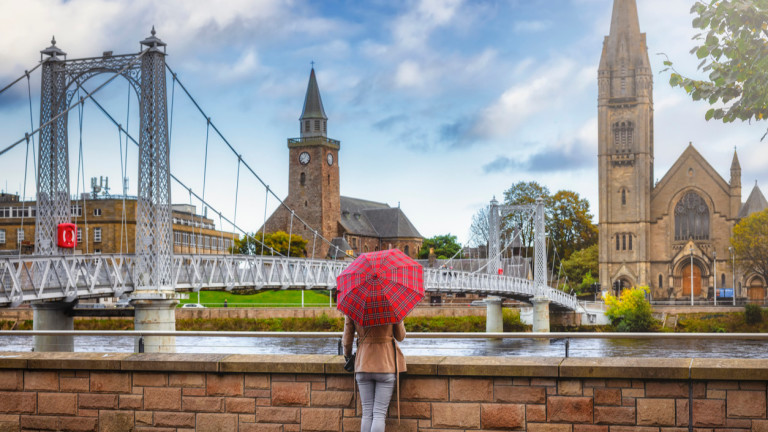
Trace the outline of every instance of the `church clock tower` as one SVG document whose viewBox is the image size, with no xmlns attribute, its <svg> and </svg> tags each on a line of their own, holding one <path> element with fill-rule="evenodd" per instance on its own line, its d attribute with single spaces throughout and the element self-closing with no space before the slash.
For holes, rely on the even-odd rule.
<svg viewBox="0 0 768 432">
<path fill-rule="evenodd" d="M 647 51 L 645 34 L 640 32 L 636 0 L 614 0 L 610 34 L 605 38 L 598 73 L 598 151 L 599 173 L 599 277 L 602 289 L 606 291 L 620 283 L 624 287 L 650 284 L 650 200 L 654 177 L 653 168 L 653 123 L 652 74 Z"/>
</svg>

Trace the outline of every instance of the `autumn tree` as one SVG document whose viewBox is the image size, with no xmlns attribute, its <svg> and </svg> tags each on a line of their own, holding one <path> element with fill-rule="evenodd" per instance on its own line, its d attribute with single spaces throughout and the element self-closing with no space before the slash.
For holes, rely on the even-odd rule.
<svg viewBox="0 0 768 432">
<path fill-rule="evenodd" d="M 762 120 L 768 118 L 768 44 L 768 0 L 709 0 L 695 2 L 690 12 L 695 15 L 692 26 L 702 31 L 693 38 L 700 44 L 690 51 L 701 61 L 697 68 L 706 75 L 706 79 L 696 79 L 684 76 L 674 69 L 672 62 L 668 60 L 664 64 L 671 70 L 670 85 L 684 89 L 695 100 L 705 100 L 714 107 L 707 111 L 704 118 L 719 120 L 724 122 Z"/>
<path fill-rule="evenodd" d="M 585 291 L 592 283 L 595 283 L 599 273 L 599 256 L 597 242 L 589 247 L 573 252 L 568 259 L 563 260 L 562 264 L 563 272 L 573 287 L 578 287 L 581 291 Z"/>
<path fill-rule="evenodd" d="M 597 243 L 598 237 L 597 227 L 592 222 L 589 203 L 586 199 L 580 197 L 577 193 L 570 191 L 559 191 L 547 200 L 547 219 L 546 228 L 550 238 L 550 247 L 556 251 L 555 257 L 566 261 L 574 251 L 586 248 Z"/>
<path fill-rule="evenodd" d="M 768 209 L 755 213 L 741 220 L 733 229 L 732 236 L 730 241 L 737 259 L 737 264 L 744 273 L 755 273 L 763 277 L 764 280 L 768 280 Z"/>
<path fill-rule="evenodd" d="M 521 246 L 532 255 L 534 243 L 534 220 L 524 213 L 518 212 L 513 212 L 506 216 L 502 221 L 502 235 L 506 240 L 510 240 L 514 235 L 519 235 Z M 537 199 L 541 197 L 545 200 L 545 206 L 550 196 L 550 192 L 548 188 L 534 181 L 527 182 L 522 181 L 514 184 L 504 192 L 504 204 L 509 205 L 528 205 L 535 204 Z"/>
<path fill-rule="evenodd" d="M 262 255 L 262 250 L 264 255 L 280 255 L 287 256 L 290 244 L 290 257 L 302 257 L 306 256 L 306 246 L 308 241 L 296 234 L 290 235 L 282 230 L 264 234 L 263 249 L 262 246 L 262 232 L 247 235 L 240 239 L 236 239 L 233 249 L 234 253 L 249 255 Z"/>
<path fill-rule="evenodd" d="M 461 250 L 462 246 L 458 242 L 456 236 L 449 234 L 444 235 L 438 235 L 424 240 L 418 255 L 419 260 L 428 258 L 430 248 L 434 248 L 434 252 L 438 260 L 439 259 L 451 259 L 455 254 Z"/>
</svg>

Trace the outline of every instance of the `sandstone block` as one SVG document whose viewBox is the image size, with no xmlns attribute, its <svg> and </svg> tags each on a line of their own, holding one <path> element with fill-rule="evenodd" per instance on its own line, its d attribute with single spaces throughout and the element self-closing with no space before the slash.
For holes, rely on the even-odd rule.
<svg viewBox="0 0 768 432">
<path fill-rule="evenodd" d="M 300 423 L 300 408 L 268 407 L 257 407 L 255 410 L 255 423 Z"/>
<path fill-rule="evenodd" d="M 622 398 L 641 398 L 645 397 L 645 390 L 643 389 L 629 388 L 623 388 L 621 389 L 622 393 Z"/>
<path fill-rule="evenodd" d="M 79 395 L 78 401 L 78 405 L 80 408 L 93 409 L 114 409 L 118 407 L 118 395 L 114 394 L 90 394 L 84 393 Z"/>
<path fill-rule="evenodd" d="M 527 423 L 527 432 L 571 432 L 573 427 L 569 424 L 558 424 L 536 423 Z"/>
<path fill-rule="evenodd" d="M 354 394 L 350 391 L 313 391 L 311 394 L 311 405 L 314 407 L 338 407 L 342 408 L 351 406 Z"/>
<path fill-rule="evenodd" d="M 573 432 L 609 432 L 609 426 L 587 425 L 573 425 Z M 669 431 L 664 431 L 667 432 Z"/>
<path fill-rule="evenodd" d="M 341 409 L 311 408 L 304 408 L 301 413 L 301 430 L 311 432 L 338 432 L 341 427 Z"/>
<path fill-rule="evenodd" d="M 244 382 L 245 388 L 250 389 L 270 389 L 270 376 L 265 374 L 245 374 L 244 378 Z"/>
<path fill-rule="evenodd" d="M 596 406 L 594 409 L 594 423 L 597 424 L 624 425 L 635 425 L 635 408 L 633 407 Z"/>
<path fill-rule="evenodd" d="M 93 371 L 90 375 L 90 392 L 131 393 L 132 389 L 131 380 L 131 376 L 129 373 L 115 372 L 99 372 Z"/>
<path fill-rule="evenodd" d="M 768 420 L 753 420 L 752 423 L 752 428 L 753 432 L 768 432 Z"/>
<path fill-rule="evenodd" d="M 147 410 L 159 410 L 170 411 L 181 410 L 181 388 L 146 387 L 144 390 L 144 408 Z"/>
<path fill-rule="evenodd" d="M 168 375 L 164 373 L 144 372 L 133 372 L 133 386 L 135 387 L 140 386 L 157 387 L 168 386 Z"/>
<path fill-rule="evenodd" d="M 251 398 L 225 398 L 225 408 L 226 412 L 237 413 L 253 413 L 255 408 L 255 399 Z"/>
<path fill-rule="evenodd" d="M 565 396 L 582 396 L 582 384 L 580 380 L 562 380 L 558 382 L 558 394 Z"/>
<path fill-rule="evenodd" d="M 119 395 L 119 409 L 129 409 L 138 410 L 142 409 L 143 405 L 143 395 Z"/>
<path fill-rule="evenodd" d="M 0 392 L 0 413 L 35 413 L 37 406 L 37 395 L 33 392 Z"/>
<path fill-rule="evenodd" d="M 766 395 L 765 391 L 743 391 L 727 390 L 727 417 L 743 418 L 747 417 L 752 418 L 766 418 Z"/>
<path fill-rule="evenodd" d="M 401 380 L 401 400 L 419 400 L 442 401 L 447 401 L 449 396 L 448 382 L 448 378 L 414 377 L 409 377 Z"/>
<path fill-rule="evenodd" d="M 58 416 L 44 416 L 38 415 L 34 416 L 22 415 L 20 419 L 20 427 L 25 430 L 52 430 L 54 431 L 59 429 L 58 420 Z"/>
<path fill-rule="evenodd" d="M 637 399 L 637 424 L 648 426 L 675 426 L 675 399 Z"/>
<path fill-rule="evenodd" d="M 168 377 L 169 386 L 174 387 L 205 387 L 205 375 L 202 373 L 171 373 Z"/>
<path fill-rule="evenodd" d="M 547 414 L 549 422 L 592 423 L 593 417 L 593 402 L 592 398 L 584 397 L 575 397 L 553 396 L 547 399 Z"/>
<path fill-rule="evenodd" d="M 20 370 L 0 370 L 0 390 L 13 390 L 11 391 L 21 390 L 23 385 L 23 372 Z"/>
<path fill-rule="evenodd" d="M 65 392 L 89 392 L 89 379 L 80 377 L 60 377 L 60 391 Z"/>
<path fill-rule="evenodd" d="M 154 426 L 179 427 L 186 427 L 195 428 L 195 413 L 165 412 L 154 412 Z"/>
<path fill-rule="evenodd" d="M 546 405 L 526 405 L 526 418 L 528 422 L 546 422 Z"/>
<path fill-rule="evenodd" d="M 473 401 L 482 402 L 486 401 L 490 402 L 493 398 L 493 380 L 485 378 L 451 378 L 449 387 L 450 391 L 450 401 Z"/>
<path fill-rule="evenodd" d="M 706 426 L 722 426 L 725 422 L 725 400 L 693 400 L 693 423 L 694 427 Z"/>
<path fill-rule="evenodd" d="M 97 431 L 98 425 L 98 421 L 97 417 L 59 417 L 59 430 L 69 432 L 93 432 Z M 133 429 L 123 429 L 129 431 Z"/>
<path fill-rule="evenodd" d="M 646 383 L 645 396 L 649 398 L 688 398 L 689 394 L 689 384 L 685 382 L 666 382 L 650 381 Z"/>
<path fill-rule="evenodd" d="M 134 413 L 130 411 L 111 411 L 103 410 L 99 412 L 98 422 L 99 424 L 99 432 L 119 432 L 134 431 Z"/>
<path fill-rule="evenodd" d="M 38 393 L 38 414 L 50 414 L 75 415 L 77 411 L 77 395 L 73 393 Z"/>
<path fill-rule="evenodd" d="M 224 412 L 224 403 L 222 397 L 189 397 L 185 396 L 182 398 L 183 406 L 183 410 L 187 412 Z"/>
<path fill-rule="evenodd" d="M 154 423 L 153 418 L 153 412 L 149 411 L 135 411 L 135 421 L 136 425 L 151 425 Z"/>
<path fill-rule="evenodd" d="M 59 379 L 58 372 L 54 371 L 48 371 L 28 370 L 24 372 L 24 389 L 30 391 L 38 390 L 47 391 L 59 391 Z"/>
<path fill-rule="evenodd" d="M 431 404 L 428 402 L 406 402 L 400 401 L 400 408 L 401 412 L 399 417 L 403 418 L 426 419 L 431 419 Z M 397 404 L 394 399 L 390 404 L 389 417 L 396 418 L 397 416 Z"/>
<path fill-rule="evenodd" d="M 197 432 L 237 432 L 238 428 L 238 421 L 237 414 L 219 414 L 201 413 L 196 415 Z"/>
<path fill-rule="evenodd" d="M 480 404 L 474 403 L 432 403 L 432 424 L 433 428 L 461 428 L 468 429 L 480 427 Z"/>
<path fill-rule="evenodd" d="M 243 374 L 206 374 L 206 393 L 210 396 L 243 396 Z"/>
<path fill-rule="evenodd" d="M 266 424 L 244 423 L 241 422 L 239 428 L 239 432 L 284 432 L 283 425 L 279 424 Z"/>
<path fill-rule="evenodd" d="M 481 404 L 481 427 L 485 429 L 519 429 L 524 427 L 525 423 L 525 406 L 521 404 Z"/>
<path fill-rule="evenodd" d="M 310 387 L 309 383 L 303 382 L 272 382 L 272 388 L 271 401 L 273 406 L 309 406 L 310 400 Z"/>
<path fill-rule="evenodd" d="M 354 382 L 352 376 L 342 375 L 330 375 L 326 377 L 326 390 L 353 390 L 353 386 Z"/>
<path fill-rule="evenodd" d="M 543 404 L 546 400 L 546 389 L 542 387 L 503 386 L 497 386 L 495 389 L 495 402 L 519 403 L 534 404 Z"/>
</svg>

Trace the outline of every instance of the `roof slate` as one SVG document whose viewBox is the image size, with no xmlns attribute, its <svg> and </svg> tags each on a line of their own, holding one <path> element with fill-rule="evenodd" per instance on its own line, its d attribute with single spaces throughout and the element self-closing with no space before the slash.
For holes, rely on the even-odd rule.
<svg viewBox="0 0 768 432">
<path fill-rule="evenodd" d="M 767 208 L 768 208 L 768 202 L 757 185 L 756 183 L 746 202 L 742 206 L 739 212 L 738 217 L 739 219 L 744 218 L 754 213 L 759 212 Z"/>
<path fill-rule="evenodd" d="M 397 237 L 410 238 L 422 238 L 420 234 L 400 208 L 392 208 L 388 204 L 350 197 L 340 196 L 341 214 L 340 222 L 345 231 L 349 234 L 383 238 L 393 238 Z"/>
</svg>

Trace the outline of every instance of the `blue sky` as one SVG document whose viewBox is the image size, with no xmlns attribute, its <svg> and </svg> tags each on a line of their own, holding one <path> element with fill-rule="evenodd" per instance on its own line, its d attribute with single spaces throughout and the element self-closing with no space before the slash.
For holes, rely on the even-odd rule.
<svg viewBox="0 0 768 432">
<path fill-rule="evenodd" d="M 230 1 L 72 0 L 64 2 L 31 0 L 0 3 L 0 23 L 5 33 L 0 43 L 0 81 L 3 85 L 35 65 L 53 33 L 70 58 L 97 56 L 108 49 L 118 53 L 135 52 L 153 24 L 168 47 L 167 61 L 222 132 L 264 180 L 283 198 L 287 193 L 287 138 L 298 136 L 298 122 L 310 68 L 313 60 L 329 123 L 328 136 L 340 140 L 341 191 L 344 195 L 386 202 L 401 207 L 424 236 L 451 233 L 466 241 L 472 214 L 517 181 L 537 180 L 551 190 L 570 189 L 589 199 L 597 222 L 597 66 L 604 37 L 609 29 L 612 0 L 526 0 L 318 1 L 234 0 Z M 641 28 L 647 35 L 655 83 L 656 174 L 661 178 L 690 140 L 726 180 L 734 145 L 740 149 L 745 199 L 755 181 L 768 185 L 766 143 L 759 142 L 767 123 L 723 125 L 702 120 L 707 106 L 668 86 L 659 52 L 666 53 L 682 72 L 695 73 L 696 61 L 691 55 L 690 0 L 638 0 Z M 176 87 L 171 171 L 202 194 L 206 124 Z M 108 176 L 116 193 L 120 176 L 118 132 L 92 104 L 86 105 L 83 117 L 84 177 Z M 210 138 L 206 197 L 226 215 L 234 215 L 237 159 L 214 136 Z M 30 131 L 26 82 L 0 96 L 0 147 L 4 147 Z M 242 171 L 237 216 L 238 224 L 253 231 L 263 222 L 264 188 Z M 96 97 L 135 134 L 138 124 L 135 96 L 127 109 L 128 92 L 125 80 L 116 80 Z M 25 152 L 21 146 L 0 159 L 0 187 L 14 193 L 23 189 Z M 70 115 L 71 190 L 83 190 L 82 182 L 75 183 L 80 136 L 76 114 Z M 31 76 L 34 124 L 39 116 L 39 73 Z M 127 176 L 135 194 L 136 147 L 129 147 Z M 188 192 L 174 187 L 173 202 L 189 202 Z M 108 77 L 103 75 L 88 82 L 91 90 Z M 27 196 L 35 189 L 28 168 Z M 270 199 L 268 212 L 277 205 Z"/>
</svg>

